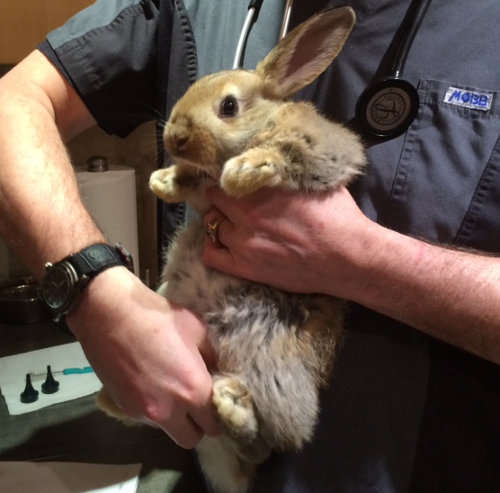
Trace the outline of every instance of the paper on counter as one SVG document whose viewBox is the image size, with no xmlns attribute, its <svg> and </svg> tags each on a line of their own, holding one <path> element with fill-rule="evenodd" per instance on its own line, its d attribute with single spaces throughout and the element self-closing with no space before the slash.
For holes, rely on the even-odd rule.
<svg viewBox="0 0 500 493">
<path fill-rule="evenodd" d="M 90 366 L 79 343 L 75 342 L 6 357 L 0 359 L 0 389 L 4 397 L 10 414 L 17 415 L 37 410 L 54 404 L 71 400 L 97 392 L 102 386 L 95 373 L 65 375 L 54 373 L 54 377 L 59 383 L 59 390 L 53 394 L 42 394 L 41 385 L 45 380 L 45 376 L 32 379 L 33 386 L 39 393 L 37 401 L 28 404 L 20 402 L 20 395 L 25 387 L 26 373 L 46 375 L 47 365 L 51 366 L 52 372 L 62 371 L 67 368 L 82 367 Z"/>
<path fill-rule="evenodd" d="M 28 492 L 47 493 L 79 493 L 83 492 L 108 493 L 135 493 L 138 485 L 141 464 L 119 465 L 110 465 L 60 462 L 0 462 L 0 491 L 12 493 L 24 493 Z"/>
</svg>

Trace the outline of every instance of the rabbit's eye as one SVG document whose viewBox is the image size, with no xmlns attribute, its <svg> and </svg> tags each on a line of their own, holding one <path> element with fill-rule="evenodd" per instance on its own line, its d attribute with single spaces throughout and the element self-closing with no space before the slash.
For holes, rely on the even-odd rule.
<svg viewBox="0 0 500 493">
<path fill-rule="evenodd" d="M 231 117 L 235 116 L 238 112 L 238 102 L 234 96 L 226 96 L 222 101 L 220 107 L 220 115 L 224 117 Z"/>
</svg>

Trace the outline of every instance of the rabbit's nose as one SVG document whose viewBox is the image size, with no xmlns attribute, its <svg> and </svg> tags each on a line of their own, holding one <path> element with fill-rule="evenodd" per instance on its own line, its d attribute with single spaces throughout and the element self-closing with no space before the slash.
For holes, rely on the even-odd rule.
<svg viewBox="0 0 500 493">
<path fill-rule="evenodd" d="M 185 133 L 181 133 L 183 134 L 174 135 L 173 138 L 174 144 L 177 151 L 184 151 L 189 140 L 189 134 Z"/>
<path fill-rule="evenodd" d="M 186 148 L 191 135 L 186 131 L 180 131 L 172 129 L 167 129 L 164 136 L 165 138 L 165 144 L 167 148 L 170 152 L 178 153 L 184 151 Z"/>
<path fill-rule="evenodd" d="M 165 141 L 170 150 L 177 153 L 186 151 L 189 143 L 193 125 L 191 118 L 184 115 L 176 115 L 174 114 L 165 127 Z"/>
</svg>

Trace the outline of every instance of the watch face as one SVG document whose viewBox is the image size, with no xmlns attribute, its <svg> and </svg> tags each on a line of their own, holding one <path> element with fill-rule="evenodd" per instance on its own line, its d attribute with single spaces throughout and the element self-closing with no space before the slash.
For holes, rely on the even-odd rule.
<svg viewBox="0 0 500 493">
<path fill-rule="evenodd" d="M 59 313 L 64 312 L 71 306 L 74 296 L 74 287 L 77 281 L 78 277 L 73 267 L 68 262 L 61 262 L 53 266 L 49 267 L 44 278 L 43 287 L 43 297 L 50 308 Z"/>
</svg>

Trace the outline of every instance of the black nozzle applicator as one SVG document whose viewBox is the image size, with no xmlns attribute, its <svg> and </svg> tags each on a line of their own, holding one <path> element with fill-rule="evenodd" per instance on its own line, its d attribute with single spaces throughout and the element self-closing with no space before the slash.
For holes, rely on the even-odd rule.
<svg viewBox="0 0 500 493">
<path fill-rule="evenodd" d="M 24 390 L 20 395 L 20 399 L 22 403 L 30 403 L 35 402 L 38 398 L 38 396 L 39 392 L 32 386 L 30 373 L 26 374 L 26 385 Z"/>
<path fill-rule="evenodd" d="M 51 371 L 51 367 L 49 364 L 47 367 L 47 375 L 46 380 L 42 385 L 42 392 L 45 394 L 51 394 L 57 392 L 59 388 L 59 382 L 55 380 Z"/>
</svg>

